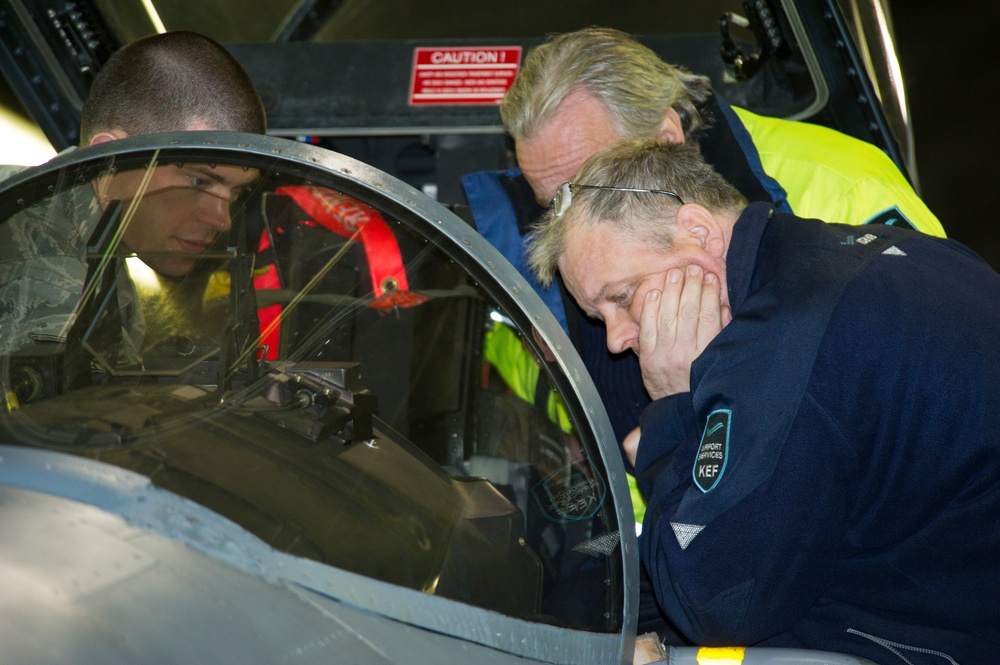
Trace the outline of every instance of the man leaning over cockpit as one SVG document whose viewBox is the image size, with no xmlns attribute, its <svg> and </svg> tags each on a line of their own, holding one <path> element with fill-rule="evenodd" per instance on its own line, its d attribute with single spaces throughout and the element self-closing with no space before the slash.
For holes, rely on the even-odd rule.
<svg viewBox="0 0 1000 665">
<path fill-rule="evenodd" d="M 113 201 L 122 201 L 123 229 L 120 242 L 125 252 L 137 254 L 154 271 L 169 278 L 188 275 L 204 251 L 231 227 L 230 205 L 258 177 L 255 171 L 233 166 L 186 163 L 102 175 L 89 186 L 77 187 L 52 197 L 41 206 L 27 209 L 0 226 L 0 352 L 6 353 L 40 343 L 64 341 L 78 309 L 87 275 L 87 244 L 102 215 Z M 91 146 L 131 136 L 173 131 L 232 131 L 263 134 L 267 128 L 264 108 L 252 82 L 236 60 L 218 43 L 197 33 L 178 31 L 146 37 L 123 46 L 100 69 L 84 105 L 81 120 L 80 147 Z M 124 332 L 123 345 L 134 347 L 141 343 L 143 323 L 127 319 L 137 315 L 132 288 L 118 289 Z"/>
</svg>

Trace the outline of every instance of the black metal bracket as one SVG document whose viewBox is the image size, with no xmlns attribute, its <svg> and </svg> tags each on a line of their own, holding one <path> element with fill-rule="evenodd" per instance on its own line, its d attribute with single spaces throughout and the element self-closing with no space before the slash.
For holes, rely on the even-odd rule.
<svg viewBox="0 0 1000 665">
<path fill-rule="evenodd" d="M 780 22 L 776 13 L 768 0 L 744 0 L 745 17 L 728 11 L 720 19 L 720 28 L 723 40 L 721 51 L 724 62 L 733 69 L 736 79 L 741 81 L 751 79 L 771 57 L 783 57 L 789 53 L 788 41 L 783 36 Z M 740 46 L 733 32 L 734 28 L 747 29 L 752 32 L 756 45 L 750 52 Z"/>
</svg>

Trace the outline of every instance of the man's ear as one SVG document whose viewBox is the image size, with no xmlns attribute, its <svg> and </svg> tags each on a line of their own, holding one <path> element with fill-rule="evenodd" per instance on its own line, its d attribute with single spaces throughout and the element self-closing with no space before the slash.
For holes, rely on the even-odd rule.
<svg viewBox="0 0 1000 665">
<path fill-rule="evenodd" d="M 686 141 L 681 120 L 678 113 L 671 107 L 665 115 L 657 131 L 656 140 L 662 142 L 667 142 L 675 144 L 682 144 Z"/>
<path fill-rule="evenodd" d="M 721 258 L 725 253 L 725 236 L 719 222 L 709 210 L 697 203 L 687 203 L 678 208 L 676 219 L 677 227 L 691 237 L 696 239 L 704 249 L 714 256 Z"/>
<path fill-rule="evenodd" d="M 89 146 L 99 145 L 107 142 L 129 137 L 128 133 L 123 130 L 113 129 L 114 130 L 103 131 L 96 134 L 90 139 Z"/>
</svg>

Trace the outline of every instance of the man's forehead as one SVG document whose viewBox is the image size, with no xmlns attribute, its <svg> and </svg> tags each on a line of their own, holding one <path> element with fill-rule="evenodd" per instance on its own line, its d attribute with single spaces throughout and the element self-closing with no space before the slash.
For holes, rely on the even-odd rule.
<svg viewBox="0 0 1000 665">
<path fill-rule="evenodd" d="M 531 137 L 516 141 L 515 150 L 523 173 L 535 192 L 538 202 L 547 206 L 559 185 L 571 179 L 587 159 L 621 138 L 612 115 L 603 102 L 588 92 L 579 89 L 563 100 L 555 114 L 544 123 Z"/>
<path fill-rule="evenodd" d="M 620 253 L 628 241 L 614 227 L 601 223 L 596 224 L 575 224 L 567 229 L 565 246 L 558 262 L 559 269 L 568 290 L 581 304 L 594 305 L 601 299 L 610 286 L 622 277 L 621 264 L 612 258 Z"/>
</svg>

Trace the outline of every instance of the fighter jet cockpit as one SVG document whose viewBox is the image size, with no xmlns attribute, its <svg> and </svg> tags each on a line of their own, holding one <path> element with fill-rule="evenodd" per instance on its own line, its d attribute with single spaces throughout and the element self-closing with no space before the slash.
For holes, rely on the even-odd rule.
<svg viewBox="0 0 1000 665">
<path fill-rule="evenodd" d="M 593 634 L 606 648 L 623 628 L 625 593 L 622 546 L 635 547 L 628 511 L 613 500 L 611 483 L 623 483 L 618 459 L 613 480 L 595 440 L 606 424 L 559 325 L 517 275 L 471 227 L 425 196 L 366 165 L 315 147 L 271 137 L 199 133 L 138 137 L 73 152 L 4 182 L 0 280 L 4 304 L 2 377 L 7 407 L 0 418 L 4 449 L 83 459 L 126 470 L 227 520 L 279 553 L 502 615 Z"/>
<path fill-rule="evenodd" d="M 596 25 L 624 30 L 665 60 L 707 77 L 719 99 L 757 115 L 820 124 L 876 145 L 916 183 L 913 150 L 886 0 L 673 0 L 661 3 L 509 2 L 491 12 L 468 2 L 276 0 L 238 8 L 225 0 L 7 0 L 0 9 L 0 101 L 24 110 L 57 156 L 0 181 L 0 525 L 0 659 L 22 663 L 487 663 L 491 665 L 704 662 L 700 646 L 677 646 L 639 661 L 639 563 L 636 523 L 620 447 L 596 388 L 565 331 L 527 279 L 525 265 L 512 265 L 495 246 L 518 243 L 543 210 L 520 171 L 514 142 L 500 120 L 499 105 L 530 53 L 551 34 Z M 124 43 L 174 29 L 199 32 L 223 44 L 251 78 L 266 111 L 268 135 L 201 132 L 134 136 L 78 149 L 82 105 L 97 72 Z M 516 207 L 516 234 L 499 234 L 481 214 L 485 181 Z M 859 659 L 748 647 L 735 662 L 859 663 Z M 705 660 L 727 656 L 709 646 Z"/>
</svg>

